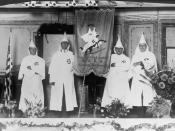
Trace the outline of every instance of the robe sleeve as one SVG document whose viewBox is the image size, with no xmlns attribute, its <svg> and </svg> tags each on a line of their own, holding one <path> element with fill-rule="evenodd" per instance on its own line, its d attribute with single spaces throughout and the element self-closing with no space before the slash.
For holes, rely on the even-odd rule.
<svg viewBox="0 0 175 131">
<path fill-rule="evenodd" d="M 73 70 L 74 62 L 74 56 L 72 52 L 71 53 L 71 61 L 72 67 L 71 71 L 73 72 L 74 68 Z"/>
<path fill-rule="evenodd" d="M 102 76 L 106 78 L 107 78 L 109 74 L 111 68 L 111 64 L 114 63 L 114 59 L 113 55 L 111 55 L 110 62 L 108 69 L 108 72 Z"/>
<path fill-rule="evenodd" d="M 111 64 L 114 63 L 115 63 L 115 59 L 114 55 L 111 55 L 111 57 L 109 69 L 111 68 Z"/>
<path fill-rule="evenodd" d="M 158 70 L 157 65 L 157 61 L 155 55 L 154 56 L 154 60 L 155 68 L 155 72 L 159 71 Z"/>
<path fill-rule="evenodd" d="M 32 77 L 34 77 L 32 76 L 36 73 L 32 70 L 27 69 L 27 66 L 31 66 L 32 69 L 32 67 L 29 63 L 28 59 L 26 58 L 24 58 L 21 63 L 20 69 L 19 72 L 18 77 L 19 81 L 21 79 L 23 79 L 23 77 L 30 77 L 28 78 Z"/>
<path fill-rule="evenodd" d="M 19 80 L 23 79 L 24 74 L 25 70 L 25 65 L 24 67 L 25 63 L 25 60 L 23 59 L 21 63 L 18 75 L 18 78 Z"/>
<path fill-rule="evenodd" d="M 34 70 L 34 74 L 35 72 L 38 73 L 40 75 L 42 80 L 45 79 L 45 62 L 42 58 L 38 58 L 40 59 L 39 62 L 39 66 L 38 67 L 34 67 L 33 72 Z"/>
<path fill-rule="evenodd" d="M 126 60 L 125 69 L 125 71 L 129 71 L 130 67 L 131 60 L 130 62 L 130 60 L 127 56 Z"/>
<path fill-rule="evenodd" d="M 136 61 L 135 55 L 133 55 L 133 57 L 130 63 L 130 67 L 128 73 L 128 79 L 130 79 L 134 76 L 134 72 L 133 69 L 134 71 L 134 66 L 133 65 Z"/>
<path fill-rule="evenodd" d="M 55 54 L 52 59 L 49 67 L 49 72 L 48 72 L 50 76 L 50 77 L 49 81 L 52 82 L 56 82 L 56 72 L 55 74 L 57 63 L 56 64 L 57 60 L 55 59 L 58 59 L 56 55 L 57 54 Z"/>
<path fill-rule="evenodd" d="M 41 70 L 41 74 L 42 80 L 45 79 L 45 61 L 43 59 Z"/>
</svg>

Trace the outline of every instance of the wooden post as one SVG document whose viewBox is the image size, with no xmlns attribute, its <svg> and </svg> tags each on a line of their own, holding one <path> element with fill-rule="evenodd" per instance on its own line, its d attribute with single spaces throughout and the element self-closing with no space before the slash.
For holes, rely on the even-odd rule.
<svg viewBox="0 0 175 131">
<path fill-rule="evenodd" d="M 80 113 L 81 114 L 87 113 L 88 101 L 88 87 L 89 86 L 85 85 L 85 75 L 83 78 L 83 84 L 81 85 L 79 85 L 79 89 L 80 99 L 79 107 L 78 118 L 80 117 Z"/>
</svg>

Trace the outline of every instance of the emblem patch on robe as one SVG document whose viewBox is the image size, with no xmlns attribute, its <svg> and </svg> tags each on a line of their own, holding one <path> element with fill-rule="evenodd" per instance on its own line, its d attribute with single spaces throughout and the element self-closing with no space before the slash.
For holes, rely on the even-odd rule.
<svg viewBox="0 0 175 131">
<path fill-rule="evenodd" d="M 122 63 L 126 63 L 125 59 L 124 61 L 123 59 Z"/>
<path fill-rule="evenodd" d="M 71 64 L 71 60 L 69 59 L 67 59 L 67 63 L 70 64 Z"/>
</svg>

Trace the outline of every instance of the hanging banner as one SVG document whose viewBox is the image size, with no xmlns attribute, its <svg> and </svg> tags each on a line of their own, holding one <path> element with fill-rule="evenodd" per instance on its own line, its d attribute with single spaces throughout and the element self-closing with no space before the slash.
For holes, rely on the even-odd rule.
<svg viewBox="0 0 175 131">
<path fill-rule="evenodd" d="M 76 10 L 75 13 L 76 20 L 75 39 L 74 52 L 75 50 L 75 60 L 74 65 L 75 73 L 78 75 L 87 75 L 91 73 L 92 71 L 95 75 L 99 76 L 102 76 L 108 72 L 109 63 L 110 63 L 111 48 L 113 40 L 113 36 L 114 18 L 114 9 L 101 9 L 97 10 L 93 9 L 88 9 L 90 10 Z"/>
</svg>

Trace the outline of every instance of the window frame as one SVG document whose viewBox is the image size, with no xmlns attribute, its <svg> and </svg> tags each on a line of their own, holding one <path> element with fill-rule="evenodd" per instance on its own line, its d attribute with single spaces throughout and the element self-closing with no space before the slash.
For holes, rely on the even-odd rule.
<svg viewBox="0 0 175 131">
<path fill-rule="evenodd" d="M 166 39 L 166 34 L 167 36 L 166 31 L 166 29 L 170 27 L 174 27 L 175 29 L 175 23 L 163 23 L 162 26 L 162 40 L 161 49 L 161 53 L 162 67 L 164 66 L 162 65 L 167 65 L 167 59 L 168 61 L 167 56 L 168 49 L 175 49 L 175 47 L 171 46 L 167 46 Z"/>
</svg>

